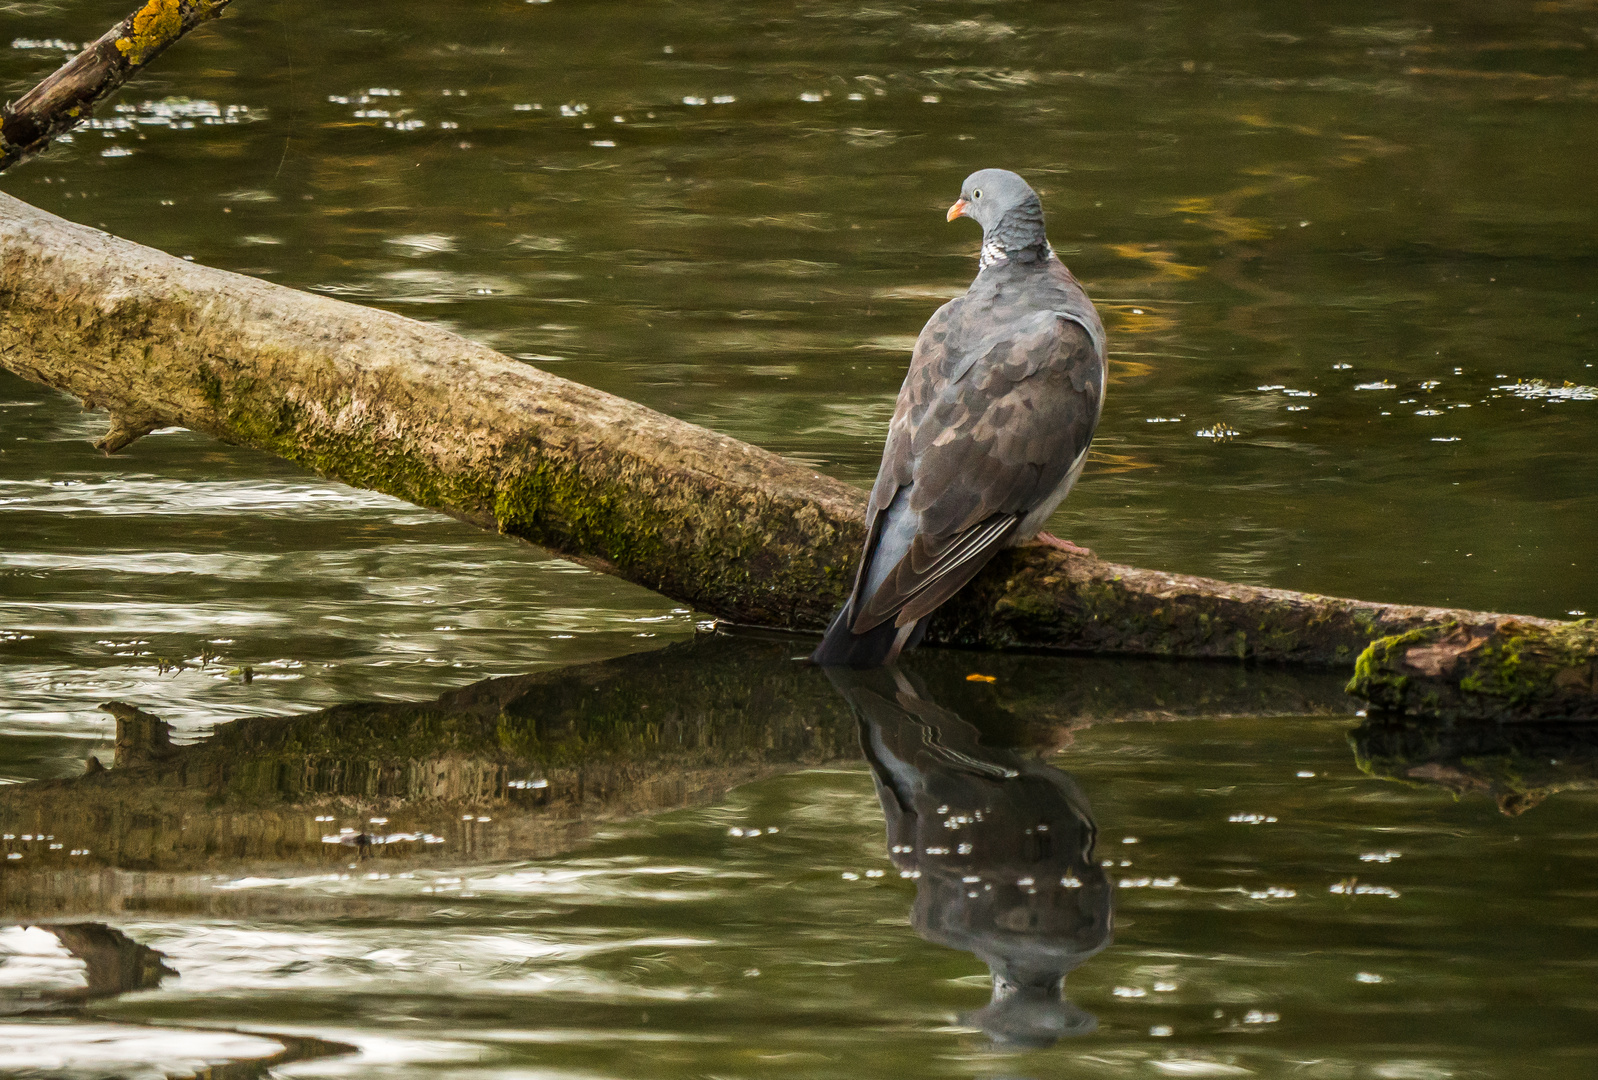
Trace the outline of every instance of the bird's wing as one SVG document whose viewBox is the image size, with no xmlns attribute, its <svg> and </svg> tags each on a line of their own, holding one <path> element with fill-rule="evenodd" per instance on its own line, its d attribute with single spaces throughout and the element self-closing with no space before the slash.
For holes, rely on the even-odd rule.
<svg viewBox="0 0 1598 1080">
<path fill-rule="evenodd" d="M 926 323 L 916 342 L 907 374 L 898 396 L 885 445 L 881 465 L 868 502 L 865 521 L 867 541 L 851 594 L 851 602 L 856 604 L 880 544 L 887 514 L 900 490 L 910 485 L 914 476 L 913 444 L 915 429 L 934 401 L 950 360 L 949 335 L 958 322 L 963 298 L 955 298 L 940 307 Z"/>
<path fill-rule="evenodd" d="M 882 536 L 899 524 L 901 533 L 911 522 L 886 521 L 888 509 L 913 516 L 914 532 L 906 550 L 870 597 L 856 607 L 851 629 L 858 635 L 891 618 L 902 627 L 927 615 L 962 587 L 1012 535 L 1024 516 L 1057 489 L 1086 450 L 1096 426 L 1103 394 L 1104 360 L 1093 337 L 1076 319 L 1045 311 L 1028 318 L 1020 328 L 979 343 L 982 354 L 974 364 L 964 355 L 941 358 L 960 377 L 928 388 L 907 378 L 906 401 L 902 400 L 871 503 L 877 518 L 871 522 L 873 546 L 882 549 Z M 883 551 L 867 550 L 866 564 Z"/>
</svg>

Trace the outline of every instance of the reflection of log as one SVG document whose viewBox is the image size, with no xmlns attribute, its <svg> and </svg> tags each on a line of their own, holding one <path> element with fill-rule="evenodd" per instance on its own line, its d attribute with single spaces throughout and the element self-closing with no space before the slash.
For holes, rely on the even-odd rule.
<svg viewBox="0 0 1598 1080">
<path fill-rule="evenodd" d="M 1443 727 L 1433 723 L 1417 724 L 1372 718 L 1348 735 L 1360 768 L 1371 776 L 1409 783 L 1440 786 L 1458 795 L 1488 795 L 1506 815 L 1519 815 L 1559 790 L 1598 790 L 1598 726 L 1576 723 L 1532 723 L 1500 726 L 1477 724 Z"/>
<path fill-rule="evenodd" d="M 1502 620 L 1487 624 L 1452 621 L 1376 641 L 1360 657 L 1348 692 L 1369 701 L 1375 710 L 1452 721 L 1563 719 L 1568 720 L 1598 720 L 1598 618 L 1553 625 L 1519 620 Z"/>
<path fill-rule="evenodd" d="M 379 490 L 548 547 L 731 621 L 790 629 L 819 629 L 843 593 L 861 542 L 862 493 L 764 451 L 553 376 L 419 322 L 188 263 L 0 197 L 0 365 L 112 413 L 106 449 L 117 450 L 157 424 L 178 424 L 281 456 L 357 486 Z M 935 619 L 929 640 L 990 647 L 1027 646 L 1109 653 L 1278 660 L 1346 667 L 1372 639 L 1456 618 L 1492 623 L 1498 616 L 1340 600 L 1118 566 L 1039 545 L 1003 555 Z"/>
<path fill-rule="evenodd" d="M 88 118 L 95 106 L 190 30 L 219 16 L 232 0 L 150 0 L 87 47 L 70 61 L 0 113 L 0 171 L 47 148 L 49 142 Z"/>
<path fill-rule="evenodd" d="M 163 954 L 134 941 L 118 930 L 99 923 L 82 922 L 76 923 L 44 924 L 40 928 L 54 935 L 69 952 L 84 962 L 84 986 L 48 995 L 58 1000 L 81 1001 L 158 987 L 163 978 L 177 973 L 163 963 Z"/>
<path fill-rule="evenodd" d="M 253 894 L 223 893 L 186 875 L 294 865 L 341 865 L 362 860 L 441 860 L 456 866 L 482 860 L 549 855 L 568 849 L 605 821 L 711 802 L 735 784 L 815 764 L 858 759 L 858 742 L 848 710 L 821 672 L 792 660 L 792 642 L 707 635 L 660 651 L 464 687 L 426 703 L 345 705 L 297 717 L 241 720 L 222 726 L 209 739 L 154 755 L 125 754 L 126 765 L 76 778 L 0 787 L 0 817 L 16 838 L 0 847 L 22 858 L 0 862 L 0 908 L 12 913 L 116 911 L 126 902 L 150 910 L 193 905 L 195 892 L 234 915 L 252 910 Z M 952 710 L 984 718 L 984 736 L 1000 744 L 1050 751 L 1069 739 L 1071 729 L 1098 721 L 1226 714 L 1270 714 L 1347 711 L 1335 675 L 1231 666 L 1010 655 L 981 658 L 994 683 L 967 682 L 974 660 L 968 653 L 927 652 L 908 665 Z M 119 746 L 132 747 L 131 728 L 155 746 L 163 742 L 150 713 L 119 707 Z M 19 839 L 49 833 L 61 847 Z"/>
</svg>

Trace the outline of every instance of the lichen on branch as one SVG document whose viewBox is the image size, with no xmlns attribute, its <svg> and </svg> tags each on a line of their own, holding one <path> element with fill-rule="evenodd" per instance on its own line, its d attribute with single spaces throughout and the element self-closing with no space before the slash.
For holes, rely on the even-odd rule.
<svg viewBox="0 0 1598 1080">
<path fill-rule="evenodd" d="M 232 0 L 150 0 L 116 25 L 23 96 L 0 112 L 0 171 L 45 150 L 52 140 L 90 117 L 95 106 L 192 29 L 221 15 Z"/>
</svg>

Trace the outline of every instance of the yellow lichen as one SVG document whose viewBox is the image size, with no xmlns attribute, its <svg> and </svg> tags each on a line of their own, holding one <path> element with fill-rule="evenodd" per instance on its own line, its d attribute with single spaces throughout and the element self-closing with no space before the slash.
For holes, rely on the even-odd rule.
<svg viewBox="0 0 1598 1080">
<path fill-rule="evenodd" d="M 131 65 L 140 65 L 182 35 L 182 16 L 180 0 L 150 0 L 132 17 L 131 36 L 116 39 L 115 45 Z"/>
</svg>

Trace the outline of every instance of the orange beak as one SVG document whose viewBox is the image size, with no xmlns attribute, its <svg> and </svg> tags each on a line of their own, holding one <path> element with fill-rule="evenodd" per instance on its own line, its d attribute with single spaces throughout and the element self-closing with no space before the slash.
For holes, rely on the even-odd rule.
<svg viewBox="0 0 1598 1080">
<path fill-rule="evenodd" d="M 965 211 L 968 205 L 968 201 L 961 197 L 950 207 L 947 213 L 946 220 L 950 222 L 961 216 L 965 216 Z"/>
</svg>

